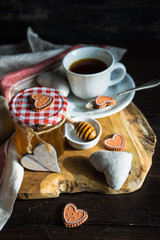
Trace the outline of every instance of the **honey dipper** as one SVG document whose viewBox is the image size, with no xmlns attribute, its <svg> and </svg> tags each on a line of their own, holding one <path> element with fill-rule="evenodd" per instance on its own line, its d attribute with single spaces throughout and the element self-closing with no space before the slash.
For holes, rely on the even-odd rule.
<svg viewBox="0 0 160 240">
<path fill-rule="evenodd" d="M 93 140 L 96 136 L 96 131 L 94 127 L 89 123 L 84 121 L 79 121 L 75 122 L 74 120 L 67 116 L 67 122 L 73 125 L 74 127 L 75 132 L 77 136 L 81 138 L 81 139 L 85 141 L 89 141 Z"/>
</svg>

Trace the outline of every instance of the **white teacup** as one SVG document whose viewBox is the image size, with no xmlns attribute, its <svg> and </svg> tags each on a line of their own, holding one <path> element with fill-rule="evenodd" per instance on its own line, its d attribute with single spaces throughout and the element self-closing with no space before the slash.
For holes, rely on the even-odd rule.
<svg viewBox="0 0 160 240">
<path fill-rule="evenodd" d="M 108 87 L 116 84 L 120 82 L 124 77 L 126 73 L 126 69 L 124 65 L 122 63 L 116 62 L 115 61 L 114 57 L 111 52 L 110 52 L 105 49 L 98 47 L 84 47 L 72 51 L 70 52 L 64 57 L 63 62 L 63 66 L 65 70 L 71 90 L 75 96 L 76 96 L 83 99 L 88 99 L 96 97 L 103 94 L 108 88 Z M 95 73 L 90 74 L 86 74 L 76 73 L 69 70 L 71 65 L 75 62 L 87 58 L 97 59 L 102 61 L 108 66 L 105 70 Z M 114 80 L 113 78 L 112 80 L 112 72 L 117 69 Z"/>
</svg>

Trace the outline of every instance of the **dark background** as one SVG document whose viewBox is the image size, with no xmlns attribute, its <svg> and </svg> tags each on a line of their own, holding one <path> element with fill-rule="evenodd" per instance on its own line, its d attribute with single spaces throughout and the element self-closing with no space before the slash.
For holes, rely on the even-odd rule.
<svg viewBox="0 0 160 240">
<path fill-rule="evenodd" d="M 98 0 L 94 1 L 84 0 L 59 0 L 55 1 L 51 0 L 38 1 L 28 0 L 0 0 L 0 45 L 6 44 L 21 43 L 26 39 L 26 30 L 29 25 L 41 38 L 57 44 L 75 44 L 79 43 L 98 44 L 105 44 L 127 48 L 128 51 L 121 61 L 126 65 L 127 71 L 133 78 L 136 84 L 139 85 L 150 81 L 155 78 L 160 78 L 160 1 L 148 0 L 141 0 L 137 1 L 129 0 Z M 160 143 L 160 87 L 143 91 L 137 92 L 133 101 L 146 117 L 157 137 L 157 143 L 152 166 L 142 187 L 139 191 L 131 194 L 114 196 L 94 193 L 61 194 L 59 198 L 55 199 L 30 200 L 26 201 L 17 199 L 14 207 L 13 214 L 0 234 L 0 239 L 4 240 L 35 239 L 51 240 L 60 239 L 116 239 L 120 240 L 131 239 L 145 239 L 156 240 L 160 239 Z M 87 210 L 89 214 L 89 219 L 80 227 L 73 229 L 65 229 L 62 223 L 60 216 L 61 207 L 68 202 L 74 202 L 83 209 Z"/>
<path fill-rule="evenodd" d="M 6 44 L 19 43 L 23 42 L 26 38 L 26 31 L 28 26 L 31 26 L 36 33 L 42 38 L 57 44 L 74 44 L 78 43 L 99 44 L 107 44 L 126 48 L 130 51 L 131 56 L 140 58 L 146 56 L 153 56 L 157 57 L 157 52 L 160 52 L 160 46 L 159 42 L 160 38 L 160 0 L 78 0 L 41 0 L 37 1 L 29 0 L 0 0 L 0 27 L 1 31 L 0 38 L 0 45 Z"/>
<path fill-rule="evenodd" d="M 1 44 L 12 43 L 17 43 L 23 41 L 26 35 L 26 29 L 28 26 L 32 26 L 33 30 L 39 34 L 42 38 L 57 43 L 68 43 L 72 44 L 76 42 L 95 43 L 108 43 L 123 46 L 134 44 L 136 41 L 151 40 L 155 40 L 160 39 L 160 1 L 148 0 L 141 0 L 137 1 L 133 0 L 83 0 L 79 1 L 69 0 L 41 0 L 37 1 L 29 0 L 0 0 L 0 23 L 1 35 L 0 42 Z"/>
</svg>

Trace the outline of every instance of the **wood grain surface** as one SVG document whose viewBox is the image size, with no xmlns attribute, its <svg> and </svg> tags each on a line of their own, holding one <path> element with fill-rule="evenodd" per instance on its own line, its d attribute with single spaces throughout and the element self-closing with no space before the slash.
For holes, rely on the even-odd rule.
<svg viewBox="0 0 160 240">
<path fill-rule="evenodd" d="M 19 193 L 19 197 L 23 199 L 48 198 L 57 197 L 62 193 L 71 193 L 87 191 L 90 192 L 98 192 L 108 194 L 116 194 L 129 193 L 138 190 L 142 185 L 152 164 L 152 156 L 154 152 L 156 140 L 156 136 L 143 115 L 135 105 L 132 102 L 129 106 L 120 112 L 108 117 L 102 118 L 98 120 L 102 127 L 102 134 L 100 140 L 96 146 L 89 149 L 79 150 L 74 149 L 66 144 L 65 152 L 59 160 L 59 164 L 61 171 L 61 173 L 36 172 L 25 170 L 24 177 Z M 94 169 L 89 162 L 89 156 L 94 152 L 105 149 L 102 143 L 105 138 L 116 133 L 120 133 L 125 139 L 126 143 L 123 151 L 131 152 L 133 156 L 131 172 L 121 189 L 117 191 L 109 188 L 103 174 Z"/>
<path fill-rule="evenodd" d="M 70 193 L 61 193 L 58 198 L 34 199 L 29 199 L 25 201 L 21 199 L 17 199 L 14 205 L 12 216 L 0 233 L 0 239 L 7 240 L 37 240 L 41 239 L 46 240 L 72 239 L 101 240 L 105 239 L 116 240 L 160 240 L 160 163 L 159 159 L 160 153 L 160 87 L 144 91 L 136 92 L 135 96 L 133 100 L 136 106 L 141 110 L 157 137 L 157 142 L 154 155 L 152 157 L 152 165 L 140 189 L 130 194 L 107 194 L 90 192 Z M 128 49 L 122 61 L 125 65 L 128 73 L 132 76 L 137 86 L 150 81 L 154 78 L 160 78 L 160 1 L 158 0 L 153 1 L 149 0 L 129 1 L 124 0 L 102 1 L 87 0 L 77 1 L 67 1 L 61 0 L 57 1 L 49 0 L 44 1 L 18 0 L 14 1 L 10 0 L 6 1 L 2 0 L 0 10 L 0 21 L 1 33 L 0 44 L 16 43 L 20 43 L 17 48 L 17 53 L 31 51 L 27 42 L 24 48 L 23 40 L 26 40 L 26 30 L 29 25 L 43 39 L 59 44 L 65 43 L 74 44 L 80 43 L 107 44 L 114 46 L 124 47 Z M 74 229 L 66 229 L 63 224 L 61 217 L 62 207 L 69 202 L 73 202 L 80 208 L 85 209 L 88 213 L 88 220 L 82 225 Z M 146 146 L 148 142 L 153 144 L 154 140 L 149 135 L 145 140 Z M 140 137 L 140 141 L 145 139 Z M 70 148 L 68 145 L 68 152 Z"/>
<path fill-rule="evenodd" d="M 108 194 L 89 192 L 84 192 L 72 194 L 68 193 L 62 194 L 57 198 L 35 199 L 29 199 L 26 201 L 19 199 L 16 200 L 11 218 L 0 233 L 0 239 L 7 240 L 38 240 L 43 238 L 43 240 L 68 239 L 96 239 L 101 240 L 105 239 L 118 240 L 130 239 L 135 240 L 147 240 L 145 239 L 155 240 L 160 239 L 160 194 L 159 190 L 160 186 L 160 163 L 159 159 L 160 153 L 160 104 L 158 104 L 160 100 L 159 87 L 153 89 L 149 89 L 145 91 L 136 92 L 135 96 L 133 101 L 143 114 L 156 134 L 157 138 L 157 142 L 154 154 L 152 158 L 152 165 L 140 189 L 130 194 Z M 160 45 L 159 41 L 153 41 L 149 42 L 145 40 L 135 43 L 129 41 L 127 46 L 130 46 L 127 53 L 124 57 L 122 62 L 126 65 L 127 71 L 133 78 L 137 86 L 156 78 L 160 77 L 159 64 L 160 66 L 160 59 L 159 55 Z M 81 227 L 69 230 L 65 228 L 61 218 L 61 213 L 64 206 L 69 202 L 73 202 L 80 208 L 85 209 L 88 213 L 88 219 Z M 83 36 L 77 39 L 75 35 L 76 42 L 83 40 Z M 124 46 L 126 42 L 124 38 Z"/>
</svg>

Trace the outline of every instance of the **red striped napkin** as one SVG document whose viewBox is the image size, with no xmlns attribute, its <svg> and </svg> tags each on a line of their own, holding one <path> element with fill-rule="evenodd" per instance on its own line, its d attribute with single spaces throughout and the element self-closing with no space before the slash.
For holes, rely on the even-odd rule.
<svg viewBox="0 0 160 240">
<path fill-rule="evenodd" d="M 76 45 L 72 47 L 66 45 L 60 46 L 50 43 L 39 38 L 37 34 L 33 32 L 31 28 L 28 28 L 27 33 L 27 37 L 30 48 L 33 52 L 23 54 L 15 52 L 14 49 L 9 48 L 8 53 L 16 53 L 15 55 L 7 55 L 7 51 L 4 56 L 1 53 L 1 49 L 6 50 L 6 45 L 4 48 L 0 46 L 0 64 L 1 74 L 5 76 L 3 76 L 0 82 L 0 86 L 2 93 L 9 102 L 12 97 L 18 92 L 23 89 L 33 87 L 37 85 L 35 78 L 38 74 L 53 67 L 60 63 L 65 55 L 66 54 L 73 49 L 85 46 L 83 45 Z M 19 163 L 19 159 L 20 157 L 17 152 L 14 140 L 13 127 L 12 123 L 7 125 L 11 127 L 3 127 L 4 134 L 0 133 L 0 142 L 6 139 L 1 137 L 5 135 L 6 128 L 9 128 L 7 137 L 11 134 L 13 135 L 0 146 L 0 230 L 2 229 L 11 215 L 15 201 L 23 179 L 24 172 L 23 168 Z M 101 46 L 108 49 L 112 52 L 118 62 L 120 60 L 126 51 L 127 50 L 110 46 Z M 0 120 L 0 126 L 6 126 L 9 117 L 5 118 L 1 117 Z M 4 109 L 0 108 L 0 116 L 4 116 Z M 1 99 L 5 100 L 1 96 L 0 103 L 2 105 Z M 5 109 L 6 113 L 8 111 L 6 107 Z"/>
</svg>

